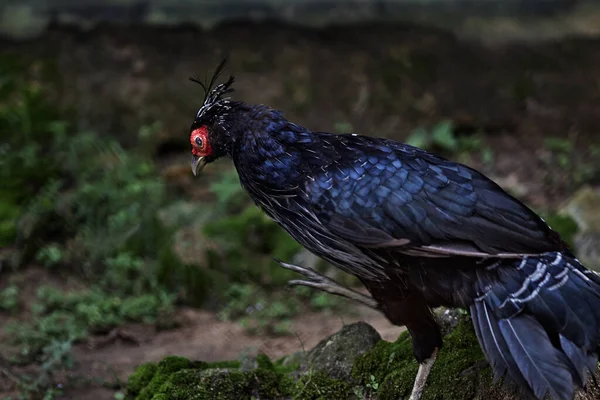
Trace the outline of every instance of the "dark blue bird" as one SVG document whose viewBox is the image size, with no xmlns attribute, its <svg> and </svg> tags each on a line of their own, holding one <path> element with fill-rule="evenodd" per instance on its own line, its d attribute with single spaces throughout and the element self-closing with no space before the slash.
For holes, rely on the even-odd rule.
<svg viewBox="0 0 600 400">
<path fill-rule="evenodd" d="M 442 335 L 430 309 L 441 306 L 469 309 L 479 342 L 497 377 L 507 377 L 521 387 L 526 394 L 541 399 L 548 393 L 556 400 L 573 399 L 576 387 L 585 387 L 598 362 L 600 339 L 600 278 L 581 264 L 560 237 L 540 217 L 493 182 L 473 169 L 399 142 L 352 134 L 338 135 L 312 131 L 287 120 L 281 112 L 262 105 L 252 105 L 228 99 L 233 78 L 213 88 L 222 64 L 209 84 L 204 85 L 205 99 L 191 126 L 192 168 L 195 175 L 206 164 L 226 155 L 233 161 L 242 185 L 259 207 L 308 250 L 343 270 L 358 277 L 373 297 L 362 301 L 380 310 L 393 324 L 406 326 L 412 337 L 415 358 L 421 364 L 411 399 L 420 398 L 429 371 L 442 344 Z M 296 282 L 360 300 L 358 295 L 305 268 L 282 263 L 286 267 L 302 273 L 312 280 Z"/>
</svg>

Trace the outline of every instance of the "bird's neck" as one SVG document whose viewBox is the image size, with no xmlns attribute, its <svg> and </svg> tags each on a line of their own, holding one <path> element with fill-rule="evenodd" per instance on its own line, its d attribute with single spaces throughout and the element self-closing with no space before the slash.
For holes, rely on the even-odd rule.
<svg viewBox="0 0 600 400">
<path fill-rule="evenodd" d="M 311 144 L 312 140 L 312 133 L 307 129 L 292 123 L 285 119 L 281 113 L 264 107 L 253 110 L 253 114 L 244 127 L 244 132 L 238 136 L 231 155 L 243 184 L 256 184 L 284 190 L 295 186 L 302 176 L 303 166 L 302 149 Z"/>
</svg>

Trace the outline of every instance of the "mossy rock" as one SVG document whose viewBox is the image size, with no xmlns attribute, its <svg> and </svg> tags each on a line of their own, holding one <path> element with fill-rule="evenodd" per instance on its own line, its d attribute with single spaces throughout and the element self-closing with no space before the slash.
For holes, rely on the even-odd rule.
<svg viewBox="0 0 600 400">
<path fill-rule="evenodd" d="M 356 398 L 353 391 L 353 386 L 347 381 L 331 378 L 325 372 L 316 371 L 303 376 L 303 377 L 295 383 L 293 400 L 329 400 L 352 399 Z"/>
<path fill-rule="evenodd" d="M 278 363 L 274 363 L 264 355 L 258 355 L 257 360 L 257 368 L 249 371 L 240 370 L 240 361 L 227 361 L 212 363 L 208 363 L 200 361 L 191 361 L 183 357 L 169 356 L 157 364 L 147 363 L 139 366 L 129 378 L 127 384 L 127 398 L 133 400 L 160 400 L 164 399 L 177 400 L 205 400 L 248 399 L 254 398 L 275 399 L 289 397 L 295 383 L 283 371 L 287 368 L 281 368 Z"/>
<path fill-rule="evenodd" d="M 174 356 L 168 356 L 156 365 L 149 363 L 144 364 L 138 367 L 134 373 L 128 380 L 127 387 L 128 397 L 132 399 L 141 400 L 151 400 L 164 383 L 168 381 L 172 374 L 178 371 L 191 368 L 197 368 L 201 369 L 205 367 L 207 363 L 197 362 L 192 362 L 186 358 Z"/>
<path fill-rule="evenodd" d="M 563 218 L 572 218 L 573 222 L 578 229 L 573 235 L 572 242 L 568 243 L 573 246 L 578 257 L 583 262 L 585 266 L 600 273 L 600 189 L 587 186 L 580 189 L 569 199 L 567 203 L 560 212 Z"/>
<path fill-rule="evenodd" d="M 351 377 L 352 369 L 356 358 L 372 349 L 382 338 L 379 334 L 373 327 L 366 323 L 362 322 L 344 326 L 340 331 L 318 343 L 317 346 L 310 351 L 307 358 L 299 370 L 299 374 L 302 375 L 317 371 L 325 373 L 331 378 L 343 380 L 349 380 Z"/>
<path fill-rule="evenodd" d="M 469 318 L 465 316 L 451 333 L 445 337 L 443 346 L 429 378 L 427 386 L 423 396 L 423 400 L 434 399 L 473 399 L 480 394 L 480 387 L 492 387 L 492 374 L 478 343 Z M 389 399 L 400 399 L 408 396 L 412 388 L 417 371 L 418 365 L 412 354 L 412 341 L 408 333 L 403 333 L 396 342 L 392 343 L 382 341 L 370 352 L 358 358 L 354 364 L 353 375 L 361 385 L 378 384 L 377 398 L 382 400 Z"/>
<path fill-rule="evenodd" d="M 263 354 L 257 356 L 251 370 L 240 369 L 240 361 L 221 362 L 217 363 L 193 362 L 181 357 L 168 357 L 159 363 L 141 365 L 129 379 L 127 385 L 127 398 L 133 400 L 180 400 L 261 399 L 328 400 L 361 399 L 396 400 L 408 398 L 419 366 L 413 357 L 411 337 L 405 332 L 394 342 L 371 340 L 379 335 L 375 333 L 368 341 L 370 348 L 352 358 L 351 376 L 341 379 L 333 358 L 326 356 L 322 367 L 329 365 L 331 369 L 297 369 L 300 364 L 307 363 L 299 357 L 285 357 L 274 362 Z M 520 395 L 513 389 L 493 380 L 491 370 L 479 346 L 470 317 L 463 315 L 455 329 L 445 337 L 444 343 L 427 383 L 422 400 L 518 400 Z M 375 330 L 367 324 L 360 323 L 344 327 L 341 331 L 325 339 L 309 353 L 322 356 L 331 343 L 348 336 L 357 337 L 356 332 Z M 576 400 L 590 400 L 600 398 L 600 394 L 594 387 L 586 393 L 578 393 Z"/>
</svg>

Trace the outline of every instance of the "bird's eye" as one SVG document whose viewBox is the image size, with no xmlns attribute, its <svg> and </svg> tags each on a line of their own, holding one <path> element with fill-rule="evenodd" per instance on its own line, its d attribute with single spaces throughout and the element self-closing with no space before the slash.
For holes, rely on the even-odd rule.
<svg viewBox="0 0 600 400">
<path fill-rule="evenodd" d="M 196 145 L 200 148 L 202 148 L 204 145 L 204 143 L 201 137 L 196 137 L 195 140 Z"/>
</svg>

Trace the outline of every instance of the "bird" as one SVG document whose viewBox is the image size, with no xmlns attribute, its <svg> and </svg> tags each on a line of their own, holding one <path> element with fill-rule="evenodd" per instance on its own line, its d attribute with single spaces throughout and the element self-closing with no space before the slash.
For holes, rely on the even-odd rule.
<svg viewBox="0 0 600 400">
<path fill-rule="evenodd" d="M 526 397 L 541 399 L 548 395 L 557 400 L 573 400 L 577 388 L 587 388 L 598 365 L 600 346 L 600 276 L 584 266 L 557 232 L 527 206 L 477 170 L 399 141 L 354 133 L 338 134 L 310 130 L 287 119 L 281 111 L 262 104 L 251 104 L 231 99 L 234 77 L 217 84 L 225 64 L 223 60 L 209 79 L 189 78 L 202 86 L 205 96 L 190 125 L 191 167 L 195 177 L 208 164 L 224 156 L 232 161 L 242 186 L 257 206 L 306 249 L 336 267 L 357 277 L 370 295 L 349 289 L 313 270 L 278 260 L 281 266 L 304 275 L 309 280 L 293 280 L 290 284 L 308 286 L 353 299 L 381 312 L 393 324 L 406 327 L 412 339 L 413 353 L 419 367 L 410 399 L 419 400 L 426 389 L 427 378 L 444 340 L 432 310 L 438 307 L 461 308 L 469 312 L 478 342 L 496 378 L 515 383 Z"/>
</svg>

